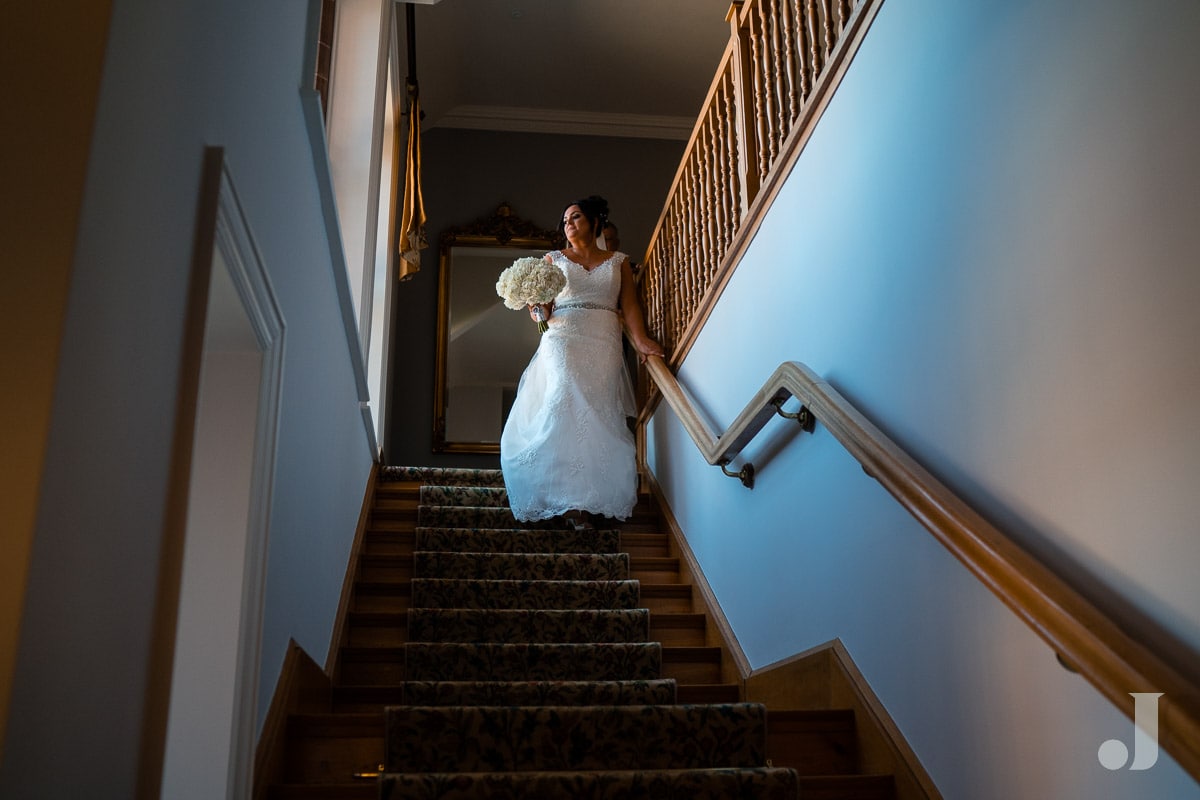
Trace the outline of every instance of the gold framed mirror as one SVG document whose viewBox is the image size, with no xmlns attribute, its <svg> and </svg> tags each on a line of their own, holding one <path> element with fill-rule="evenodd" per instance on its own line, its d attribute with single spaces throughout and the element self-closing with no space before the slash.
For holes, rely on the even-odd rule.
<svg viewBox="0 0 1200 800">
<path fill-rule="evenodd" d="M 537 326 L 526 313 L 506 308 L 494 289 L 500 272 L 521 256 L 539 256 L 561 245 L 557 232 L 543 229 L 515 215 L 508 203 L 501 203 L 493 216 L 445 231 L 440 240 L 436 373 L 435 378 L 433 450 L 437 452 L 472 453 L 498 453 L 501 432 L 521 375 L 538 344 Z"/>
</svg>

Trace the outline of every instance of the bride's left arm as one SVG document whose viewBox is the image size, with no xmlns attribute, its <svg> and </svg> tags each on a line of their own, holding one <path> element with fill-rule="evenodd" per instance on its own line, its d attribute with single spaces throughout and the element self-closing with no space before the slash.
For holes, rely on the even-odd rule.
<svg viewBox="0 0 1200 800">
<path fill-rule="evenodd" d="M 638 295 L 636 284 L 628 258 L 624 258 L 621 263 L 621 281 L 619 301 L 620 309 L 631 341 L 644 361 L 646 355 L 664 356 L 663 347 L 649 335 L 646 328 L 644 316 Z"/>
</svg>

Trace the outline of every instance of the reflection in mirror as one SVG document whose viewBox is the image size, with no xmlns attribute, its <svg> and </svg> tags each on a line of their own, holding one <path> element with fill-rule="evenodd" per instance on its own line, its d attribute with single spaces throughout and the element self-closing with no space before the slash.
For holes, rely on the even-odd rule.
<svg viewBox="0 0 1200 800">
<path fill-rule="evenodd" d="M 522 256 L 540 256 L 557 246 L 557 233 L 540 229 L 514 215 L 508 204 L 502 204 L 493 217 L 447 231 L 441 238 L 438 323 L 437 373 L 435 383 L 434 448 L 435 452 L 498 453 L 500 434 L 523 370 L 538 345 L 539 333 L 527 313 L 506 308 L 494 289 L 500 272 Z"/>
</svg>

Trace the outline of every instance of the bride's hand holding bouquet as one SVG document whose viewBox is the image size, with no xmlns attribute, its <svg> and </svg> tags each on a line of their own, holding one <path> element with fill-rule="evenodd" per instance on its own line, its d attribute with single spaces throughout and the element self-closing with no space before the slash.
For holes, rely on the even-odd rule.
<svg viewBox="0 0 1200 800">
<path fill-rule="evenodd" d="M 540 258 L 524 257 L 518 259 L 500 274 L 496 287 L 497 294 L 502 298 L 506 307 L 515 310 L 528 306 L 532 316 L 537 320 L 539 331 L 544 333 L 548 328 L 548 307 L 565 286 L 567 278 L 558 267 Z"/>
</svg>

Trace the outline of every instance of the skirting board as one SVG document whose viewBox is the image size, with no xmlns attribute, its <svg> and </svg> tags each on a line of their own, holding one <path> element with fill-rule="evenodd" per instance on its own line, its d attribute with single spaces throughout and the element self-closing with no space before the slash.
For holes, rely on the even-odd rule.
<svg viewBox="0 0 1200 800">
<path fill-rule="evenodd" d="M 283 781 L 287 722 L 289 714 L 325 711 L 330 707 L 331 682 L 328 676 L 295 641 L 291 639 L 264 723 L 255 754 L 252 797 L 256 800 L 265 799 L 269 786 Z"/>
<path fill-rule="evenodd" d="M 368 477 L 362 505 L 349 557 L 332 633 L 325 663 L 325 672 L 332 679 L 336 679 L 335 671 L 338 655 L 345 640 L 345 632 L 350 606 L 353 599 L 354 586 L 357 576 L 357 568 L 366 532 L 374 505 L 375 493 L 380 467 L 379 461 L 374 461 Z"/>
<path fill-rule="evenodd" d="M 759 702 L 774 710 L 850 709 L 854 711 L 859 745 L 860 770 L 866 773 L 891 773 L 894 777 L 897 800 L 941 800 L 942 796 L 855 664 L 841 641 L 835 640 L 749 673 L 743 685 L 746 702 Z"/>
<path fill-rule="evenodd" d="M 268 787 L 283 780 L 286 726 L 289 714 L 328 710 L 331 702 L 331 693 L 337 656 L 344 639 L 349 606 L 352 601 L 356 567 L 373 505 L 380 465 L 377 461 L 370 471 L 355 534 L 324 668 L 317 664 L 294 640 L 290 642 L 256 748 L 253 781 L 253 800 L 265 798 Z"/>
<path fill-rule="evenodd" d="M 644 469 L 641 476 L 657 503 L 670 538 L 672 551 L 680 557 L 681 580 L 692 583 L 697 595 L 696 603 L 708 618 L 707 642 L 722 647 L 722 679 L 740 684 L 743 701 L 763 703 L 769 711 L 847 709 L 854 710 L 860 753 L 860 770 L 872 773 L 889 773 L 894 776 L 897 800 L 941 800 L 941 795 L 901 733 L 856 666 L 840 639 L 830 642 L 753 671 L 661 489 L 650 471 Z"/>
</svg>

